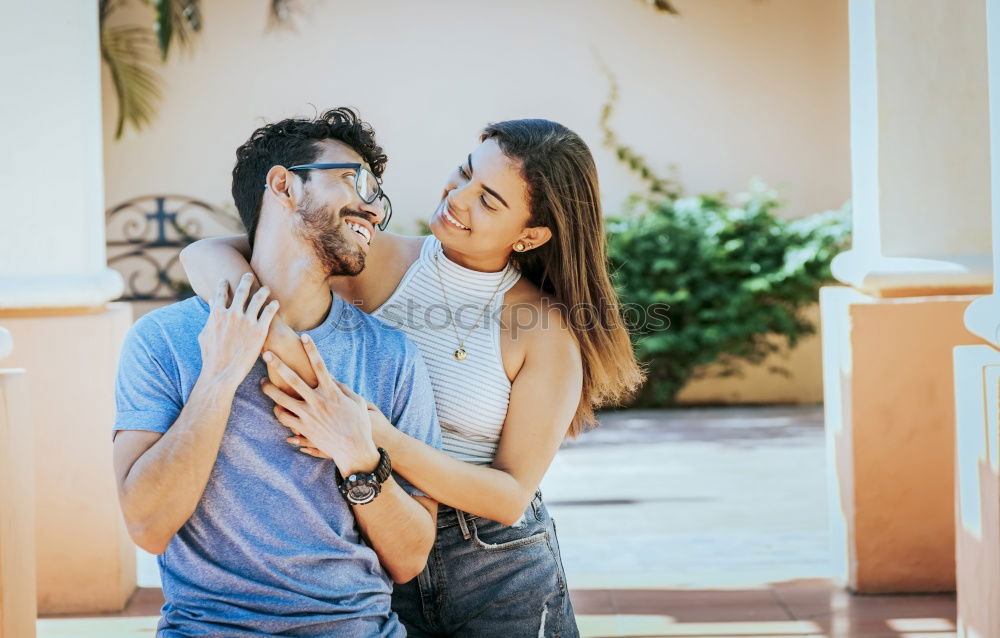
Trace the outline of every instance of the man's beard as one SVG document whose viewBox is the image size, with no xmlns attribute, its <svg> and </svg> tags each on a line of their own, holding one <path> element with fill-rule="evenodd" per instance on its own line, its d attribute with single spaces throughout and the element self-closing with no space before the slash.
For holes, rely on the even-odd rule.
<svg viewBox="0 0 1000 638">
<path fill-rule="evenodd" d="M 365 256 L 362 250 L 353 239 L 345 236 L 344 228 L 347 227 L 343 220 L 345 216 L 352 214 L 362 218 L 367 217 L 362 213 L 344 208 L 338 214 L 328 208 L 314 206 L 310 197 L 306 196 L 297 209 L 300 220 L 297 229 L 301 237 L 310 244 L 326 276 L 354 276 L 363 271 L 365 264 Z"/>
</svg>

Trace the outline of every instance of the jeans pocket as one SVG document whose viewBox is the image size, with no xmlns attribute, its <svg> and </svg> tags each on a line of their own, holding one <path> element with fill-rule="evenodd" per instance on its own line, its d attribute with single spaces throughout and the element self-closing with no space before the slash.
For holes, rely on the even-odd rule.
<svg viewBox="0 0 1000 638">
<path fill-rule="evenodd" d="M 469 521 L 474 542 L 482 549 L 489 551 L 502 551 L 526 547 L 544 543 L 549 535 L 542 525 L 531 525 L 531 519 L 526 517 L 524 524 L 513 526 L 506 526 L 489 519 L 480 518 Z"/>
<path fill-rule="evenodd" d="M 552 539 L 554 548 L 556 555 L 557 560 L 561 563 L 561 549 L 559 541 L 558 533 L 555 520 L 550 514 L 550 518 L 552 529 Z"/>
</svg>

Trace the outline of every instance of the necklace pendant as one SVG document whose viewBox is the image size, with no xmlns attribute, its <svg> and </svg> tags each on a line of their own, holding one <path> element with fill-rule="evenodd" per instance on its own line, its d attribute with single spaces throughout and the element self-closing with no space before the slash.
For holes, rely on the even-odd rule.
<svg viewBox="0 0 1000 638">
<path fill-rule="evenodd" d="M 454 351 L 454 356 L 456 360 L 461 361 L 466 359 L 467 355 L 466 351 L 460 347 Z"/>
</svg>

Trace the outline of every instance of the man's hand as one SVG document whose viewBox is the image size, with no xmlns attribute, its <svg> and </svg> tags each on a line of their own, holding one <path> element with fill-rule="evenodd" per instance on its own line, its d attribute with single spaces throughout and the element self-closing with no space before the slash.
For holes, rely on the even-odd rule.
<svg viewBox="0 0 1000 638">
<path fill-rule="evenodd" d="M 232 304 L 227 304 L 229 286 L 226 280 L 220 281 L 210 305 L 209 317 L 198 337 L 202 358 L 201 371 L 179 415 L 163 434 L 141 430 L 120 430 L 114 440 L 114 464 L 121 507 L 130 534 L 137 544 L 152 553 L 162 553 L 175 535 L 197 508 L 214 466 L 228 422 L 235 393 L 255 363 L 278 306 L 277 300 L 265 305 L 269 290 L 263 287 L 246 303 L 253 276 L 249 273 L 242 278 L 233 295 Z M 156 361 L 147 356 L 144 368 L 119 379 L 126 384 L 136 382 L 129 377 L 141 374 L 153 378 L 162 373 Z M 160 396 L 146 398 L 172 405 L 181 398 L 163 391 Z M 156 384 L 145 384 L 139 387 L 160 387 Z"/>
<path fill-rule="evenodd" d="M 226 279 L 220 280 L 210 307 L 209 317 L 198 338 L 201 347 L 202 363 L 201 377 L 237 384 L 247 376 L 257 359 L 268 333 L 270 324 L 278 309 L 278 300 L 265 304 L 270 292 L 266 286 L 259 289 L 247 303 L 248 294 L 253 278 L 252 273 L 245 273 L 233 295 L 232 303 L 227 305 L 229 285 Z"/>
<path fill-rule="evenodd" d="M 312 339 L 307 335 L 302 335 L 302 342 L 318 381 L 317 388 L 313 388 L 270 351 L 264 353 L 264 359 L 301 399 L 282 391 L 268 379 L 262 379 L 262 391 L 275 402 L 274 414 L 280 423 L 309 441 L 310 445 L 326 456 L 332 458 L 343 476 L 358 472 L 371 472 L 379 462 L 379 454 L 373 442 L 367 402 L 345 385 L 331 376 Z"/>
</svg>

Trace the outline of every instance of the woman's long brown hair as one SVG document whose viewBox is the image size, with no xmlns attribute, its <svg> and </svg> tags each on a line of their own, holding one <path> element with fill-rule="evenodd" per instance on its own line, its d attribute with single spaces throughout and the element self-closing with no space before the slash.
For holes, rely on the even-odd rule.
<svg viewBox="0 0 1000 638">
<path fill-rule="evenodd" d="M 603 406 L 619 405 L 633 395 L 646 377 L 635 359 L 628 331 L 620 311 L 618 298 L 608 272 L 605 234 L 596 167 L 588 146 L 576 133 L 557 123 L 540 119 L 524 119 L 494 123 L 485 128 L 481 138 L 495 140 L 505 155 L 520 162 L 528 186 L 531 217 L 527 226 L 546 226 L 552 230 L 552 240 L 537 248 L 523 253 L 513 253 L 513 257 L 522 274 L 557 302 L 580 347 L 583 365 L 582 397 L 569 430 L 570 436 L 575 436 L 596 424 L 594 410 Z"/>
</svg>

